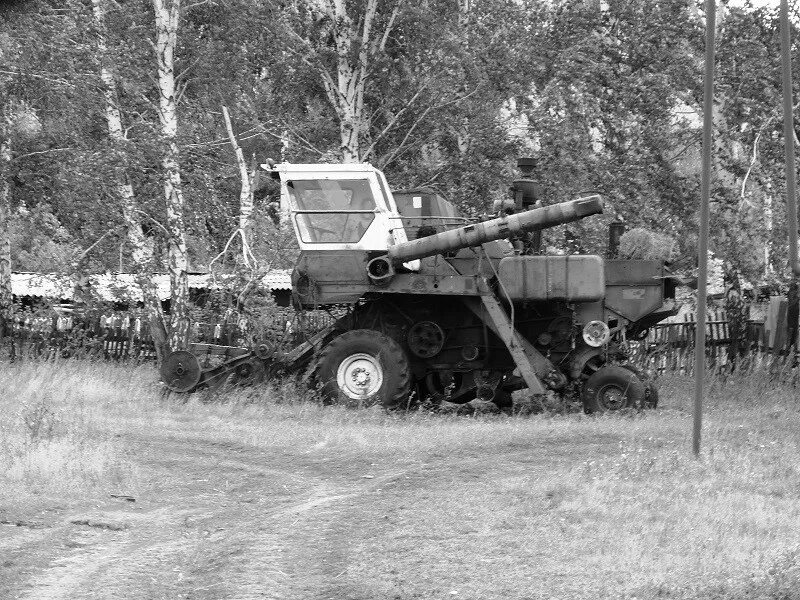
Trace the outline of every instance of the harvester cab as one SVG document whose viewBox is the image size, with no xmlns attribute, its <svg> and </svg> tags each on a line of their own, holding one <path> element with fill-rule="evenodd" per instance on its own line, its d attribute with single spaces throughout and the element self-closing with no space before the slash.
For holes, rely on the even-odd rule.
<svg viewBox="0 0 800 600">
<path fill-rule="evenodd" d="M 399 221 L 398 210 L 383 173 L 367 164 L 321 165 L 297 165 L 282 163 L 271 172 L 281 180 L 281 207 L 284 214 L 288 214 L 301 251 L 385 251 L 392 245 L 407 241 L 404 230 Z"/>
<path fill-rule="evenodd" d="M 539 398 L 555 395 L 582 402 L 588 412 L 614 411 L 623 408 L 653 406 L 657 398 L 652 380 L 626 360 L 626 338 L 673 312 L 665 303 L 664 265 L 655 261 L 607 261 L 595 255 L 549 256 L 526 254 L 510 241 L 541 230 L 602 213 L 602 200 L 595 195 L 559 203 L 543 203 L 540 190 L 530 178 L 514 181 L 513 213 L 482 221 L 469 220 L 431 190 L 403 190 L 393 194 L 382 172 L 367 164 L 301 165 L 264 165 L 281 184 L 281 205 L 294 229 L 300 251 L 292 276 L 294 302 L 297 308 L 335 310 L 339 317 L 334 324 L 289 351 L 278 353 L 266 348 L 240 349 L 213 369 L 201 370 L 197 382 L 181 380 L 181 392 L 215 383 L 245 366 L 261 373 L 278 366 L 284 371 L 303 372 L 325 398 L 359 404 L 378 402 L 389 408 L 408 406 L 414 399 L 458 403 L 482 400 L 508 406 L 513 391 L 524 390 Z M 168 387 L 177 370 L 173 360 L 161 373 Z M 191 363 L 188 352 L 180 360 Z"/>
</svg>

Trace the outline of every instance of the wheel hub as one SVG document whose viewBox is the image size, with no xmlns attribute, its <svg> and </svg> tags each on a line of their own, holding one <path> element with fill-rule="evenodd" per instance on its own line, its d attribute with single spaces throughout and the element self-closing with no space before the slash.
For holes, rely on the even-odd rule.
<svg viewBox="0 0 800 600">
<path fill-rule="evenodd" d="M 353 381 L 357 386 L 361 387 L 365 387 L 369 385 L 371 378 L 370 373 L 365 369 L 360 367 L 352 370 L 352 376 Z"/>
<path fill-rule="evenodd" d="M 378 393 L 383 383 L 383 369 L 379 361 L 376 357 L 363 353 L 357 353 L 349 356 L 341 362 L 337 371 L 337 383 L 341 391 L 348 397 L 355 400 L 361 400 L 366 399 Z"/>
<path fill-rule="evenodd" d="M 623 407 L 626 401 L 625 392 L 617 386 L 611 385 L 612 386 L 607 386 L 601 390 L 599 395 L 600 403 L 608 410 L 617 410 Z"/>
</svg>

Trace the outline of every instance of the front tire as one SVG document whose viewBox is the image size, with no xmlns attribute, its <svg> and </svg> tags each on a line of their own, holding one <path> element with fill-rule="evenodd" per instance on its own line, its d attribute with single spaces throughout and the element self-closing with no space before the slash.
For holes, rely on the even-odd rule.
<svg viewBox="0 0 800 600">
<path fill-rule="evenodd" d="M 411 376 L 408 361 L 405 353 L 398 343 L 388 336 L 373 330 L 360 329 L 345 332 L 332 340 L 325 346 L 316 360 L 312 369 L 312 383 L 317 386 L 325 401 L 360 406 L 367 406 L 379 403 L 389 409 L 401 408 L 408 401 Z"/>
<path fill-rule="evenodd" d="M 604 413 L 615 412 L 628 408 L 637 408 L 645 406 L 646 400 L 646 385 L 633 371 L 618 365 L 606 365 L 598 370 L 587 379 L 583 387 L 582 397 L 585 413 Z"/>
</svg>

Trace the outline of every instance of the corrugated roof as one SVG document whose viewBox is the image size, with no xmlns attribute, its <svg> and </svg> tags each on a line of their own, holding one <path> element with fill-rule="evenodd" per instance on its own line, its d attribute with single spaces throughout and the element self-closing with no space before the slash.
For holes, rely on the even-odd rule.
<svg viewBox="0 0 800 600">
<path fill-rule="evenodd" d="M 292 284 L 291 279 L 292 269 L 276 269 L 267 273 L 261 283 L 272 290 L 292 290 Z"/>
<path fill-rule="evenodd" d="M 66 276 L 55 274 L 45 274 L 25 272 L 12 273 L 12 293 L 17 296 L 37 296 L 50 298 L 67 299 L 72 299 L 74 288 L 74 280 Z"/>
<path fill-rule="evenodd" d="M 72 300 L 76 283 L 75 278 L 58 274 L 28 273 L 12 273 L 12 293 L 19 297 L 31 297 L 36 296 L 48 298 Z M 101 299 L 107 301 L 142 301 L 142 295 L 134 274 L 124 273 L 120 274 L 100 274 L 90 275 L 88 279 L 88 288 Z M 271 290 L 291 290 L 291 269 L 276 269 L 268 272 L 261 282 L 263 288 Z M 226 287 L 224 282 L 231 277 L 221 276 L 214 277 L 207 273 L 189 273 L 188 278 L 189 289 L 218 289 Z M 153 276 L 159 298 L 165 300 L 170 298 L 170 286 L 169 275 L 159 274 Z"/>
</svg>

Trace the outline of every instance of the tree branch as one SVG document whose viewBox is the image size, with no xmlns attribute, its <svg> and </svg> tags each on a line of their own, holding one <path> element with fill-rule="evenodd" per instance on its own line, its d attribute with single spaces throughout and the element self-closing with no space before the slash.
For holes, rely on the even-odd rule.
<svg viewBox="0 0 800 600">
<path fill-rule="evenodd" d="M 362 156 L 366 160 L 374 149 L 377 144 L 398 121 L 402 115 L 406 112 L 426 88 L 431 80 L 427 80 L 414 95 L 405 105 L 405 106 L 392 117 L 389 122 L 384 128 L 374 139 L 368 148 L 364 152 Z"/>
<path fill-rule="evenodd" d="M 381 168 L 383 169 L 391 163 L 395 159 L 406 144 L 410 136 L 417 127 L 426 117 L 430 112 L 465 100 L 473 95 L 478 91 L 478 86 L 474 90 L 463 96 L 458 97 L 446 102 L 426 108 L 417 120 L 412 125 L 409 129 L 401 142 L 387 158 L 381 161 Z"/>
<path fill-rule="evenodd" d="M 35 79 L 39 79 L 71 88 L 75 88 L 78 87 L 62 79 L 58 79 L 39 74 L 37 74 L 21 71 L 6 70 L 6 68 L 0 68 L 0 74 L 20 76 L 21 77 L 30 77 Z"/>
<path fill-rule="evenodd" d="M 73 262 L 74 267 L 75 266 L 79 265 L 88 254 L 107 237 L 112 234 L 125 227 L 121 225 L 107 231 L 102 235 L 93 243 L 78 255 Z"/>
<path fill-rule="evenodd" d="M 63 148 L 56 148 L 47 150 L 32 152 L 20 155 L 14 157 L 14 161 L 23 159 L 31 156 L 38 155 L 46 154 L 56 152 L 73 150 L 75 148 L 68 147 Z"/>
<path fill-rule="evenodd" d="M 139 209 L 135 209 L 135 212 L 139 213 L 144 216 L 151 221 L 163 231 L 168 239 L 171 235 L 169 230 L 160 222 L 154 218 L 144 211 Z"/>
<path fill-rule="evenodd" d="M 384 52 L 387 41 L 390 34 L 393 29 L 395 21 L 399 13 L 400 8 L 403 3 L 403 0 L 398 0 L 391 14 L 378 47 L 372 49 L 373 55 L 377 51 Z"/>
</svg>

